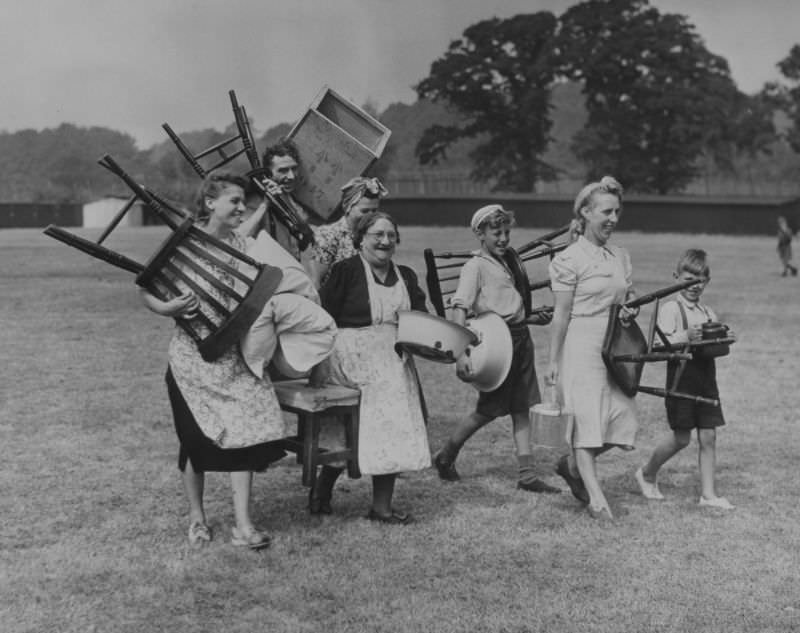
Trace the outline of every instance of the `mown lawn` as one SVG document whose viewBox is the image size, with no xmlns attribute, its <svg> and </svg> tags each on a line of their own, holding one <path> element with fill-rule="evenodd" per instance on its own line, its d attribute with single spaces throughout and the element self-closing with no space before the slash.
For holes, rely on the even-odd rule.
<svg viewBox="0 0 800 633">
<path fill-rule="evenodd" d="M 638 495 L 632 473 L 666 429 L 661 399 L 640 395 L 641 427 L 638 451 L 606 454 L 599 461 L 601 478 L 619 518 L 612 526 L 595 525 L 570 495 L 537 496 L 515 490 L 515 462 L 508 417 L 494 423 L 471 439 L 460 457 L 461 484 L 443 484 L 432 470 L 402 476 L 398 483 L 397 506 L 414 512 L 419 523 L 399 528 L 375 525 L 363 519 L 369 500 L 369 480 L 343 481 L 337 486 L 334 517 L 321 520 L 307 516 L 299 466 L 289 457 L 255 479 L 255 518 L 274 535 L 274 547 L 263 553 L 242 552 L 228 543 L 232 512 L 228 477 L 209 474 L 205 498 L 216 540 L 200 552 L 185 544 L 186 508 L 176 464 L 177 447 L 163 381 L 171 324 L 141 307 L 132 277 L 31 230 L 0 230 L 0 437 L 4 453 L 0 470 L 0 630 L 5 632 L 264 631 L 388 632 L 765 631 L 800 630 L 800 518 L 796 480 L 798 461 L 799 278 L 781 278 L 772 238 L 619 233 L 614 240 L 631 251 L 637 284 L 643 292 L 669 284 L 675 259 L 686 246 L 701 246 L 712 254 L 712 279 L 706 299 L 740 337 L 731 355 L 718 361 L 718 372 L 728 424 L 718 437 L 718 489 L 738 506 L 730 514 L 697 507 L 696 443 L 665 467 L 661 481 L 665 502 L 648 502 Z M 431 413 L 430 438 L 434 449 L 474 404 L 475 391 L 455 378 L 453 367 L 418 361 Z M 423 274 L 422 247 L 453 250 L 472 246 L 468 229 L 403 227 L 399 258 Z M 155 249 L 160 230 L 119 228 L 108 244 L 142 261 Z M 557 454 L 538 448 L 540 474 L 561 487 L 552 471 Z M 547 328 L 533 328 L 540 369 L 547 357 Z M 662 385 L 663 366 L 648 368 L 643 384 Z M 542 232 L 519 229 L 511 241 L 519 245 Z"/>
</svg>

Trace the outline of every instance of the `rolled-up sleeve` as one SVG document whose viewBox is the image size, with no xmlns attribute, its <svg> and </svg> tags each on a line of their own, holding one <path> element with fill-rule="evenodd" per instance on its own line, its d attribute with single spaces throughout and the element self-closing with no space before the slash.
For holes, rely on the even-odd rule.
<svg viewBox="0 0 800 633">
<path fill-rule="evenodd" d="M 472 310 L 476 302 L 477 296 L 480 286 L 480 270 L 478 258 L 472 258 L 465 263 L 461 270 L 457 289 L 451 300 L 451 307 L 456 308 L 462 308 L 468 312 Z"/>
</svg>

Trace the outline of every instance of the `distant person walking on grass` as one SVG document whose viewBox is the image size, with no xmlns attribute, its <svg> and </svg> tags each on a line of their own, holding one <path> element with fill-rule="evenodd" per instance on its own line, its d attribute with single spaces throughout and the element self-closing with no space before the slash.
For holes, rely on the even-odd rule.
<svg viewBox="0 0 800 633">
<path fill-rule="evenodd" d="M 599 484 L 595 457 L 614 447 L 632 450 L 638 426 L 635 403 L 614 383 L 604 363 L 601 352 L 612 305 L 624 303 L 635 296 L 630 258 L 626 250 L 608 243 L 622 213 L 622 187 L 614 178 L 606 176 L 599 181 L 587 185 L 576 195 L 573 210 L 582 235 L 552 260 L 549 271 L 554 299 L 554 314 L 550 332 L 550 359 L 546 379 L 549 385 L 560 385 L 565 410 L 574 413 L 574 430 L 572 434 L 572 453 L 559 459 L 556 472 L 565 479 L 575 497 L 587 504 L 589 516 L 599 520 L 613 520 L 611 508 Z M 638 311 L 622 307 L 619 318 L 624 322 L 635 317 Z"/>
<path fill-rule="evenodd" d="M 792 276 L 798 275 L 798 268 L 792 264 L 792 240 L 794 234 L 785 217 L 780 215 L 777 220 L 778 226 L 778 236 L 777 251 L 783 267 L 781 275 L 785 277 L 790 272 Z"/>
<path fill-rule="evenodd" d="M 673 433 L 657 446 L 647 464 L 635 472 L 635 476 L 643 495 L 649 499 L 660 500 L 664 498 L 657 485 L 657 474 L 662 465 L 690 443 L 692 430 L 697 429 L 701 483 L 700 505 L 729 510 L 734 507 L 726 498 L 717 496 L 715 487 L 716 427 L 726 424 L 720 407 L 684 399 L 666 398 L 665 402 L 668 422 Z M 699 249 L 688 249 L 680 259 L 674 276 L 678 282 L 701 278 L 700 282 L 681 291 L 676 299 L 665 303 L 659 310 L 658 325 L 670 343 L 684 343 L 700 340 L 702 336 L 701 325 L 706 322 L 717 320 L 715 313 L 706 305 L 700 303 L 700 298 L 709 280 L 710 272 L 706 252 Z M 719 398 L 714 358 L 695 353 L 691 361 L 687 361 L 676 390 L 685 393 L 715 399 Z M 679 361 L 669 361 L 666 384 L 669 389 L 679 368 Z"/>
<path fill-rule="evenodd" d="M 463 265 L 456 293 L 452 296 L 453 322 L 463 326 L 468 314 L 479 315 L 490 311 L 498 314 L 509 326 L 513 343 L 512 361 L 508 376 L 498 388 L 490 392 L 481 392 L 475 410 L 455 431 L 433 459 L 440 478 L 447 481 L 458 481 L 460 477 L 455 467 L 455 462 L 459 452 L 465 443 L 475 432 L 500 416 L 511 415 L 519 470 L 518 488 L 536 493 L 557 493 L 561 491 L 536 477 L 531 445 L 530 407 L 541 401 L 534 361 L 534 347 L 525 318 L 523 299 L 515 285 L 512 273 L 504 257 L 509 246 L 510 230 L 514 220 L 513 212 L 505 210 L 501 205 L 493 204 L 478 209 L 472 217 L 471 227 L 480 244 L 480 249 Z M 463 355 L 457 365 L 457 373 L 462 379 L 469 380 L 469 365 Z M 545 316 L 539 324 L 550 322 Z"/>
</svg>

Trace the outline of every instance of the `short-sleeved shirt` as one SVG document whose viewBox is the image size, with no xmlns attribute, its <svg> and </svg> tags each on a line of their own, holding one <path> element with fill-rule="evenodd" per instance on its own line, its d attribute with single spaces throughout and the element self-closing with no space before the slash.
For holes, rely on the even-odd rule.
<svg viewBox="0 0 800 633">
<path fill-rule="evenodd" d="M 551 287 L 554 292 L 563 291 L 574 291 L 571 317 L 588 317 L 602 315 L 610 309 L 611 305 L 623 302 L 631 285 L 632 268 L 628 251 L 615 245 L 596 246 L 581 235 L 578 240 L 556 256 L 551 262 L 549 268 Z"/>
<path fill-rule="evenodd" d="M 692 303 L 679 294 L 675 299 L 664 303 L 659 309 L 657 324 L 670 343 L 680 344 L 688 342 L 688 335 L 687 328 L 696 325 L 700 325 L 709 321 L 716 321 L 717 317 L 711 308 L 700 303 Z M 683 306 L 686 317 L 686 328 L 684 325 L 680 307 Z"/>
<path fill-rule="evenodd" d="M 330 269 L 332 265 L 356 255 L 357 251 L 353 243 L 352 236 L 346 218 L 343 217 L 331 224 L 317 226 L 313 228 L 315 240 L 315 244 L 310 249 L 309 258 L 328 267 L 326 274 L 319 282 L 322 286 L 330 275 Z"/>
<path fill-rule="evenodd" d="M 525 311 L 522 297 L 515 286 L 512 274 L 506 265 L 483 251 L 475 251 L 472 258 L 465 263 L 461 270 L 458 287 L 451 300 L 451 307 L 464 309 L 469 313 L 481 314 L 491 311 L 496 313 L 508 323 L 512 324 L 522 322 L 525 318 Z"/>
</svg>

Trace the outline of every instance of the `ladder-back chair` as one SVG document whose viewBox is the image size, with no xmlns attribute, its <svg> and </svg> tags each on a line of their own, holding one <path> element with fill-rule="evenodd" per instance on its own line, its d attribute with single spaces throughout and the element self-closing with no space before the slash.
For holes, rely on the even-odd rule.
<svg viewBox="0 0 800 633">
<path fill-rule="evenodd" d="M 687 362 L 695 352 L 706 346 L 732 344 L 736 339 L 729 335 L 682 344 L 671 344 L 657 323 L 659 305 L 662 298 L 698 283 L 697 278 L 666 287 L 622 304 L 612 306 L 602 350 L 603 360 L 613 379 L 623 392 L 630 397 L 640 392 L 665 398 L 678 398 L 718 406 L 718 400 L 698 396 L 677 391 L 677 386 Z M 664 389 L 640 384 L 645 362 L 680 361 L 671 385 Z M 636 308 L 654 302 L 654 308 L 646 337 L 633 318 L 624 323 L 619 318 L 621 307 Z M 654 343 L 657 335 L 660 343 Z"/>
<path fill-rule="evenodd" d="M 560 243 L 555 241 L 570 230 L 571 225 L 567 225 L 525 244 L 518 249 L 507 248 L 504 258 L 511 272 L 516 287 L 522 297 L 527 322 L 536 323 L 543 316 L 552 316 L 552 306 L 542 306 L 534 308 L 532 296 L 534 291 L 551 286 L 549 279 L 538 281 L 531 280 L 525 264 L 536 259 L 547 256 L 552 257 L 570 244 L 566 241 Z M 431 248 L 425 248 L 424 255 L 426 270 L 426 282 L 430 301 L 439 316 L 445 318 L 451 295 L 456 291 L 462 266 L 473 256 L 472 252 L 445 252 L 435 253 Z"/>
<path fill-rule="evenodd" d="M 195 342 L 204 360 L 214 361 L 227 351 L 252 325 L 284 276 L 279 268 L 259 263 L 231 246 L 199 229 L 189 215 L 134 181 L 110 156 L 106 155 L 99 161 L 101 165 L 122 179 L 134 193 L 133 200 L 142 200 L 173 232 L 144 265 L 100 245 L 50 224 L 44 232 L 49 236 L 115 266 L 136 274 L 136 283 L 161 300 L 167 300 L 180 295 L 186 289 L 193 291 L 200 301 L 200 310 L 193 318 L 176 318 L 176 322 Z M 214 269 L 229 279 L 228 283 L 213 273 Z M 111 230 L 124 214 L 113 219 Z M 133 205 L 129 202 L 122 210 L 126 211 Z M 108 228 L 103 234 L 103 238 L 110 233 Z"/>
<path fill-rule="evenodd" d="M 239 104 L 235 92 L 230 89 L 229 94 L 237 130 L 237 134 L 195 154 L 188 147 L 167 123 L 162 124 L 163 128 L 180 153 L 198 175 L 203 178 L 210 172 L 227 164 L 242 155 L 246 157 L 251 168 L 247 175 L 270 203 L 275 218 L 283 224 L 297 241 L 299 249 L 303 250 L 313 242 L 313 232 L 306 222 L 300 219 L 293 209 L 282 200 L 268 192 L 266 180 L 269 176 L 267 167 L 262 166 L 245 108 Z M 210 166 L 204 167 L 201 161 L 212 155 L 219 160 Z M 275 237 L 274 228 L 271 232 Z"/>
</svg>

